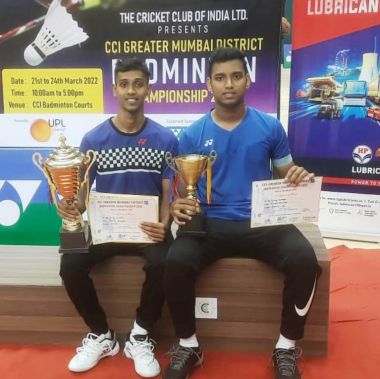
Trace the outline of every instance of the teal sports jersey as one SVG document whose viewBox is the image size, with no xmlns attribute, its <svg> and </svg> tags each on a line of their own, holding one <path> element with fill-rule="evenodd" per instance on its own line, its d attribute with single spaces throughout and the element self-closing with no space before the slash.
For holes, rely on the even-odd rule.
<svg viewBox="0 0 380 379">
<path fill-rule="evenodd" d="M 229 220 L 245 220 L 251 218 L 251 205 L 252 181 L 272 179 L 271 162 L 278 167 L 291 163 L 292 159 L 285 130 L 276 118 L 248 106 L 245 116 L 241 122 L 231 131 L 226 130 L 215 124 L 209 112 L 186 129 L 180 137 L 179 150 L 180 155 L 190 153 L 209 155 L 212 150 L 216 151 L 217 157 L 212 169 L 212 183 L 211 204 L 207 204 L 206 195 L 206 175 L 202 175 L 198 183 L 198 195 L 203 210 L 208 217 Z"/>
</svg>

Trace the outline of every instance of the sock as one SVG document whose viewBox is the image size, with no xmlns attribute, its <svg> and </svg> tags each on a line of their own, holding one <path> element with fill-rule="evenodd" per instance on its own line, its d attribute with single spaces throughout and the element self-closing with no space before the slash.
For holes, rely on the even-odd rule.
<svg viewBox="0 0 380 379">
<path fill-rule="evenodd" d="M 194 348 L 195 347 L 199 347 L 199 343 L 197 339 L 196 334 L 194 334 L 188 338 L 180 338 L 179 343 L 181 346 L 186 347 Z"/>
<path fill-rule="evenodd" d="M 296 340 L 292 340 L 285 337 L 281 334 L 280 335 L 278 341 L 276 345 L 276 348 L 287 349 L 293 349 L 295 348 Z"/>
<path fill-rule="evenodd" d="M 133 329 L 131 331 L 131 336 L 138 335 L 147 335 L 148 333 L 148 331 L 140 326 L 140 324 L 139 326 L 135 320 L 134 322 Z"/>
</svg>

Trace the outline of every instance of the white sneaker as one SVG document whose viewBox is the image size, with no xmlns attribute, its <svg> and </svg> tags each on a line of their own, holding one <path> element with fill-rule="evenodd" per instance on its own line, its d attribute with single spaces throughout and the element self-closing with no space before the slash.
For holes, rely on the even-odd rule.
<svg viewBox="0 0 380 379">
<path fill-rule="evenodd" d="M 82 346 L 77 348 L 77 353 L 71 360 L 68 365 L 69 370 L 75 372 L 83 372 L 95 367 L 99 360 L 108 356 L 114 356 L 119 352 L 120 348 L 119 344 L 113 331 L 110 331 L 110 337 L 105 334 L 97 335 L 90 332 L 82 341 Z"/>
<path fill-rule="evenodd" d="M 154 354 L 155 340 L 150 339 L 148 335 L 133 335 L 129 334 L 126 341 L 124 350 L 123 352 L 126 357 L 134 360 L 135 370 L 139 376 L 150 378 L 148 377 L 154 377 L 159 375 L 161 370 L 158 362 Z"/>
</svg>

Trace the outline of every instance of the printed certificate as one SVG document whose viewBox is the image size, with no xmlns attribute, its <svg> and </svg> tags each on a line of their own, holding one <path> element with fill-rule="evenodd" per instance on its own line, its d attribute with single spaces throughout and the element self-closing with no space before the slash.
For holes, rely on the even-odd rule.
<svg viewBox="0 0 380 379">
<path fill-rule="evenodd" d="M 257 227 L 275 225 L 311 222 L 318 222 L 320 197 L 322 177 L 315 177 L 312 182 L 305 180 L 301 182 L 298 186 L 289 186 L 284 179 L 261 181 L 252 182 L 252 199 L 251 222 L 251 227 Z"/>
<path fill-rule="evenodd" d="M 88 209 L 90 226 L 94 245 L 109 242 L 140 243 L 154 243 L 141 229 L 139 225 L 142 221 L 153 222 L 158 222 L 159 218 L 159 200 L 158 196 L 151 196 L 129 195 L 92 192 L 90 194 Z"/>
</svg>

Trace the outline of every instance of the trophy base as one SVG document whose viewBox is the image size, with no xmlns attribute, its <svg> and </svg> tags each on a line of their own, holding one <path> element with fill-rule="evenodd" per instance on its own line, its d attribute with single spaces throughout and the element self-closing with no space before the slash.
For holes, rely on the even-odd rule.
<svg viewBox="0 0 380 379">
<path fill-rule="evenodd" d="M 80 230 L 74 231 L 68 231 L 64 229 L 61 229 L 60 234 L 60 240 L 61 244 L 59 248 L 59 254 L 74 253 L 89 253 L 89 247 L 92 243 L 92 239 L 88 223 L 86 221 L 84 225 Z"/>
<path fill-rule="evenodd" d="M 203 237 L 206 235 L 205 224 L 205 220 L 202 214 L 198 214 L 196 215 L 192 215 L 192 219 L 186 222 L 186 224 L 184 225 L 179 226 L 177 232 L 177 236 Z"/>
</svg>

